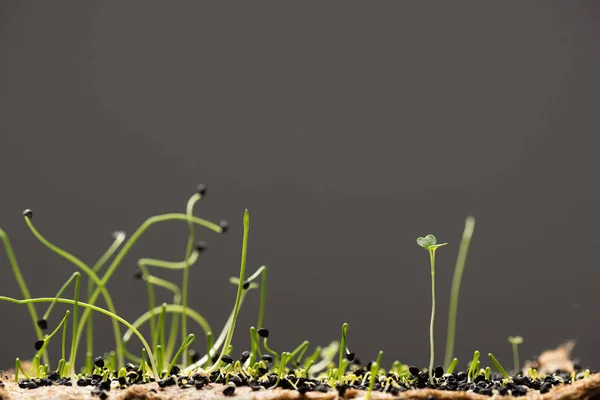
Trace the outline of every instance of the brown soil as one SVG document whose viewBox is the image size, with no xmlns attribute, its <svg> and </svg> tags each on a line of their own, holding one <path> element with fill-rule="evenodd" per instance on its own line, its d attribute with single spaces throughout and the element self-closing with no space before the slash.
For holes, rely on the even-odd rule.
<svg viewBox="0 0 600 400">
<path fill-rule="evenodd" d="M 109 393 L 109 400 L 233 400 L 237 398 L 241 400 L 341 400 L 336 391 L 331 391 L 327 393 L 309 393 L 302 395 L 296 391 L 279 389 L 254 391 L 247 387 L 237 388 L 233 397 L 224 396 L 222 392 L 225 386 L 217 384 L 211 384 L 199 391 L 194 388 L 182 389 L 175 387 L 159 389 L 155 383 L 145 385 L 135 385 L 127 389 L 112 389 Z M 0 390 L 0 400 L 31 400 L 35 399 L 54 400 L 98 400 L 98 396 L 91 396 L 91 387 L 71 387 L 61 386 L 43 387 L 31 390 L 20 389 L 17 384 L 11 381 L 4 381 L 5 388 Z M 515 399 L 530 400 L 591 400 L 600 398 L 600 372 L 571 385 L 564 385 L 557 387 L 545 394 L 541 395 L 536 391 L 531 391 L 529 395 Z M 443 391 L 424 389 L 404 392 L 397 396 L 376 392 L 372 393 L 371 400 L 390 400 L 397 399 L 426 400 L 432 397 L 438 400 L 469 400 L 514 399 L 510 397 L 490 397 L 472 393 Z M 365 392 L 354 390 L 347 390 L 343 399 L 357 399 L 364 398 Z M 156 394 L 150 390 L 156 390 Z"/>
</svg>

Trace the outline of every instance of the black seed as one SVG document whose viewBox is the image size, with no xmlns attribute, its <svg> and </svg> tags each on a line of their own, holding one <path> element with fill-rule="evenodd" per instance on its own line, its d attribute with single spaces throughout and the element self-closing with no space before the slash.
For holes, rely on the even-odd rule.
<svg viewBox="0 0 600 400">
<path fill-rule="evenodd" d="M 108 394 L 104 391 L 101 391 L 99 395 L 99 398 L 102 400 L 104 400 L 108 398 Z"/>
<path fill-rule="evenodd" d="M 134 274 L 134 278 L 138 280 L 142 279 L 143 278 L 143 274 L 141 270 L 136 270 L 136 272 Z"/>
<path fill-rule="evenodd" d="M 31 219 L 33 215 L 33 211 L 30 209 L 25 209 L 23 212 L 23 216 L 27 217 L 27 218 Z"/>
<path fill-rule="evenodd" d="M 195 244 L 195 249 L 200 253 L 206 251 L 208 244 L 206 241 L 197 241 Z"/>
<path fill-rule="evenodd" d="M 322 393 L 325 393 L 329 391 L 331 387 L 330 386 L 326 384 L 321 383 L 317 385 L 316 385 L 314 389 L 315 390 Z"/>
<path fill-rule="evenodd" d="M 268 338 L 269 334 L 269 330 L 265 328 L 262 328 L 258 330 L 258 334 L 259 336 L 264 338 Z"/>
<path fill-rule="evenodd" d="M 37 325 L 41 330 L 45 330 L 49 327 L 48 326 L 47 320 L 43 319 L 41 319 L 37 321 Z"/>
<path fill-rule="evenodd" d="M 229 386 L 223 390 L 223 394 L 226 396 L 233 396 L 233 395 L 235 391 L 235 386 Z"/>
<path fill-rule="evenodd" d="M 99 356 L 94 359 L 94 364 L 99 368 L 104 368 L 104 361 L 103 357 Z"/>
<path fill-rule="evenodd" d="M 126 378 L 122 376 L 123 377 L 119 377 L 118 380 L 119 384 L 123 386 L 126 385 L 127 381 L 126 383 Z"/>
<path fill-rule="evenodd" d="M 44 340 L 39 340 L 35 342 L 35 346 L 34 344 L 36 350 L 40 350 L 43 346 L 44 344 Z"/>
<path fill-rule="evenodd" d="M 205 194 L 207 189 L 205 184 L 199 184 L 196 189 L 197 193 L 204 197 Z"/>
<path fill-rule="evenodd" d="M 192 363 L 195 363 L 199 361 L 201 357 L 199 353 L 194 350 L 191 350 L 190 353 L 190 358 Z"/>
<path fill-rule="evenodd" d="M 248 351 L 243 351 L 240 357 L 240 362 L 243 363 L 250 357 L 250 352 Z"/>
<path fill-rule="evenodd" d="M 223 220 L 222 219 L 219 223 L 219 225 L 222 229 L 222 233 L 226 233 L 229 229 L 229 223 L 227 221 Z"/>
<path fill-rule="evenodd" d="M 199 390 L 202 389 L 205 384 L 206 383 L 202 380 L 198 381 L 195 381 L 195 388 Z"/>
<path fill-rule="evenodd" d="M 244 281 L 242 285 L 243 289 L 246 290 L 250 287 L 250 282 L 248 281 Z"/>
<path fill-rule="evenodd" d="M 273 357 L 269 354 L 265 354 L 262 356 L 262 360 L 268 363 L 274 362 L 273 361 Z"/>
<path fill-rule="evenodd" d="M 346 353 L 346 359 L 349 361 L 353 361 L 355 358 L 355 353 L 351 352 L 350 353 Z M 341 396 L 343 396 L 342 394 Z"/>
<path fill-rule="evenodd" d="M 248 382 L 248 383 L 250 387 L 253 391 L 257 391 L 263 388 L 259 383 L 254 380 L 252 380 Z"/>
<path fill-rule="evenodd" d="M 180 368 L 176 365 L 174 365 L 170 372 L 170 375 L 175 375 L 179 374 L 180 370 Z"/>
<path fill-rule="evenodd" d="M 435 368 L 434 373 L 436 378 L 441 378 L 443 375 L 444 371 L 442 367 L 440 366 L 439 366 Z"/>
<path fill-rule="evenodd" d="M 35 389 L 39 386 L 35 383 L 36 382 L 31 381 L 27 382 L 26 387 L 28 389 Z"/>
<path fill-rule="evenodd" d="M 418 376 L 419 372 L 419 370 L 416 366 L 412 366 L 410 367 L 409 368 L 409 372 L 410 372 L 412 376 Z"/>
<path fill-rule="evenodd" d="M 230 364 L 234 361 L 232 357 L 228 355 L 225 355 L 221 357 L 221 361 L 222 361 L 226 364 Z"/>
</svg>

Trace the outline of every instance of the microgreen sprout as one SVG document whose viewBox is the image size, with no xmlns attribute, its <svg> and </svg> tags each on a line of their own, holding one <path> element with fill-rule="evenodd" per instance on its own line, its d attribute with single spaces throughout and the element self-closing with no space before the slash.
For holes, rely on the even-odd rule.
<svg viewBox="0 0 600 400">
<path fill-rule="evenodd" d="M 370 371 L 370 379 L 368 389 L 366 394 L 365 395 L 365 399 L 367 400 L 370 398 L 377 375 L 377 373 L 380 367 L 382 358 L 383 356 L 383 351 L 379 351 L 378 355 L 375 362 L 372 363 Z"/>
<path fill-rule="evenodd" d="M 502 374 L 505 378 L 510 380 L 511 379 L 507 372 L 506 371 L 500 363 L 492 353 L 489 353 L 488 356 L 492 364 L 500 374 Z"/>
<path fill-rule="evenodd" d="M 446 245 L 446 243 L 437 244 L 436 238 L 431 234 L 426 236 L 417 238 L 417 244 L 428 251 L 430 256 L 431 276 L 432 300 L 432 307 L 430 325 L 430 360 L 428 372 L 429 374 L 429 381 L 433 382 L 434 349 L 434 330 L 435 308 L 435 255 L 437 248 Z"/>
<path fill-rule="evenodd" d="M 468 216 L 465 222 L 465 226 L 460 244 L 453 277 L 451 290 L 447 333 L 446 348 L 444 366 L 447 370 L 454 355 L 454 348 L 456 329 L 458 302 L 461 283 L 469 247 L 473 233 L 475 224 L 475 217 Z"/>
<path fill-rule="evenodd" d="M 471 380 L 477 375 L 478 369 L 478 364 L 480 355 L 480 351 L 475 351 L 474 354 L 472 361 L 470 363 L 468 371 L 468 377 L 469 381 L 473 381 Z"/>
<path fill-rule="evenodd" d="M 458 358 L 454 358 L 446 369 L 446 373 L 448 374 L 452 374 L 458 363 Z"/>
<path fill-rule="evenodd" d="M 521 336 L 509 336 L 508 339 L 509 343 L 511 343 L 512 347 L 513 356 L 513 360 L 514 370 L 517 374 L 520 369 L 520 363 L 519 358 L 518 345 L 523 343 L 523 337 Z"/>
</svg>

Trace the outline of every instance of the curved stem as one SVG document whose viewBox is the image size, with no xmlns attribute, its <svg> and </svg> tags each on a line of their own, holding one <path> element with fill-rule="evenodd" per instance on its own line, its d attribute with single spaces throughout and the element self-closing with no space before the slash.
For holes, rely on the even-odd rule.
<svg viewBox="0 0 600 400">
<path fill-rule="evenodd" d="M 101 281 L 102 285 L 99 285 L 94 291 L 88 300 L 89 303 L 93 304 L 99 295 L 103 287 L 108 281 L 132 247 L 139 239 L 143 233 L 149 229 L 153 224 L 173 220 L 178 220 L 191 221 L 214 231 L 218 233 L 222 233 L 222 228 L 218 225 L 203 219 L 195 217 L 190 217 L 184 214 L 169 213 L 155 216 L 149 218 L 143 223 L 138 228 L 135 232 L 129 239 L 112 261 Z M 82 315 L 76 335 L 76 346 L 78 346 L 86 321 L 90 314 L 90 310 L 86 309 Z"/>
<path fill-rule="evenodd" d="M 61 298 L 56 299 L 54 298 L 37 298 L 20 300 L 5 296 L 0 296 L 0 301 L 7 301 L 16 304 L 47 303 L 54 301 L 61 303 L 75 305 L 86 308 L 89 311 L 96 311 L 104 314 L 121 323 L 130 329 L 141 341 L 149 357 L 152 368 L 153 376 L 157 380 L 159 379 L 152 351 L 149 345 L 141 333 L 127 321 L 117 315 L 112 313 L 109 311 L 94 305 L 69 299 Z"/>
<path fill-rule="evenodd" d="M 188 307 L 185 312 L 187 313 L 188 317 L 195 321 L 203 330 L 206 336 L 210 333 L 211 329 L 208 323 L 204 317 L 194 310 Z M 138 328 L 151 318 L 152 315 L 157 313 L 163 309 L 162 304 L 161 306 L 157 306 L 153 309 L 146 312 L 136 319 L 132 324 L 133 328 Z M 168 304 L 164 306 L 165 313 L 183 313 L 184 307 L 178 304 Z M 125 332 L 123 336 L 123 342 L 127 343 L 131 337 L 133 331 L 130 329 Z"/>
<path fill-rule="evenodd" d="M 78 258 L 53 244 L 50 242 L 38 232 L 32 223 L 29 217 L 25 216 L 24 218 L 29 228 L 35 237 L 45 246 L 58 255 L 64 258 L 86 273 L 91 280 L 98 286 L 96 290 L 102 293 L 108 309 L 111 313 L 116 314 L 116 310 L 112 301 L 112 299 L 105 287 L 105 282 L 101 281 L 95 272 L 82 261 Z M 121 334 L 118 324 L 113 319 L 113 332 L 115 336 L 116 350 L 119 366 L 124 366 L 124 358 L 122 350 L 122 344 L 120 341 Z M 94 305 L 95 301 L 87 300 Z"/>
<path fill-rule="evenodd" d="M 21 272 L 14 252 L 8 236 L 4 230 L 0 228 L 0 239 L 2 240 L 10 266 L 20 289 L 24 299 L 30 299 L 31 297 L 30 293 Z M 44 334 L 37 324 L 39 317 L 33 304 L 27 304 L 27 307 L 32 320 L 37 339 L 42 341 L 44 338 Z M 47 351 L 43 351 L 43 360 L 44 364 L 49 365 L 50 361 Z"/>
</svg>

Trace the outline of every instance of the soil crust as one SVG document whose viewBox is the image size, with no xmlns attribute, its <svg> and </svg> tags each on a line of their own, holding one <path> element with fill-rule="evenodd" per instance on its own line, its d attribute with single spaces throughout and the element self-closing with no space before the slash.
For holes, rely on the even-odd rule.
<svg viewBox="0 0 600 400">
<path fill-rule="evenodd" d="M 134 385 L 126 389 L 112 389 L 107 400 L 209 400 L 229 399 L 254 400 L 326 400 L 359 399 L 364 398 L 366 392 L 352 389 L 347 390 L 342 398 L 335 389 L 326 393 L 310 392 L 303 395 L 297 391 L 281 389 L 271 389 L 255 391 L 248 387 L 238 387 L 232 396 L 224 396 L 223 391 L 227 386 L 219 384 L 210 384 L 198 391 L 194 388 L 182 389 L 175 386 L 162 389 L 155 383 L 141 385 Z M 4 387 L 0 389 L 0 400 L 31 400 L 36 399 L 59 400 L 98 400 L 99 396 L 92 396 L 90 387 L 78 387 L 56 386 L 42 387 L 35 389 L 22 389 L 13 381 L 3 381 Z M 561 385 L 544 394 L 532 390 L 517 399 L 556 400 L 590 400 L 600 398 L 600 372 L 586 379 L 578 381 L 573 384 Z M 396 396 L 374 391 L 370 398 L 374 400 L 410 399 L 418 400 L 468 400 L 513 399 L 513 396 L 489 396 L 466 392 L 454 391 L 444 391 L 429 389 L 404 391 Z"/>
</svg>

